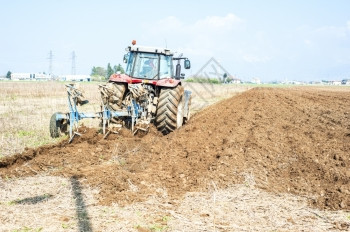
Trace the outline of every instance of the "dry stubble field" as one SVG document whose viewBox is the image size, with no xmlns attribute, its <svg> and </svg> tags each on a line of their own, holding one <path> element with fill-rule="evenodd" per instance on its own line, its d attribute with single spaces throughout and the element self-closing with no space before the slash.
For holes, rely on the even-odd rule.
<svg viewBox="0 0 350 232">
<path fill-rule="evenodd" d="M 85 171 L 86 178 L 91 179 L 87 173 L 91 173 L 80 159 L 81 165 L 73 168 L 69 156 L 69 147 L 64 146 L 62 153 L 67 164 L 55 166 L 53 158 L 48 165 L 37 159 L 11 167 L 5 160 L 0 181 L 0 231 L 257 231 L 312 231 L 345 230 L 349 228 L 350 215 L 347 201 L 342 201 L 339 207 L 336 203 L 332 207 L 338 208 L 345 205 L 344 210 L 332 211 L 320 209 L 310 206 L 310 199 L 317 199 L 312 195 L 304 193 L 303 179 L 298 183 L 301 188 L 294 192 L 285 189 L 278 178 L 272 178 L 276 173 L 268 174 L 267 170 L 277 173 L 286 168 L 278 166 L 269 169 L 264 166 L 264 176 L 259 173 L 259 163 L 254 163 L 239 153 L 254 157 L 263 151 L 263 144 L 259 144 L 260 129 L 255 125 L 265 112 L 257 105 L 249 102 L 256 98 L 263 102 L 265 98 L 272 98 L 276 95 L 275 101 L 282 109 L 286 106 L 293 107 L 290 103 L 305 89 L 287 91 L 257 91 L 232 99 L 243 104 L 236 104 L 236 108 L 247 103 L 252 105 L 251 109 L 246 109 L 247 118 L 238 118 L 240 111 L 233 112 L 241 123 L 242 130 L 230 132 L 237 134 L 251 133 L 242 145 L 239 138 L 229 138 L 213 137 L 213 144 L 200 149 L 193 147 L 192 140 L 186 146 L 186 134 L 193 136 L 207 134 L 209 139 L 214 131 L 210 128 L 216 128 L 224 134 L 225 126 L 220 125 L 206 126 L 207 116 L 213 115 L 210 109 L 194 117 L 203 124 L 191 124 L 163 141 L 170 141 L 178 136 L 184 145 L 175 140 L 179 147 L 175 152 L 174 163 L 178 158 L 183 162 L 182 153 L 205 152 L 209 153 L 221 149 L 225 152 L 237 154 L 232 163 L 226 155 L 215 155 L 216 159 L 203 155 L 203 161 L 188 160 L 193 163 L 193 171 L 199 170 L 191 179 L 191 170 L 180 166 L 181 172 L 170 173 L 170 178 L 175 180 L 175 188 L 171 183 L 164 188 L 156 181 L 166 179 L 167 172 L 162 170 L 162 161 L 168 168 L 172 167 L 171 158 L 162 158 L 165 149 L 154 146 L 147 150 L 147 141 L 154 142 L 156 137 L 146 138 L 142 148 L 131 145 L 139 139 L 124 138 L 115 143 L 119 145 L 109 148 L 113 141 L 108 141 L 101 147 L 93 144 L 88 148 L 103 152 L 104 147 L 111 154 L 109 158 L 98 156 L 90 162 L 92 166 L 101 165 L 106 173 L 111 162 L 118 162 L 116 168 L 121 175 L 128 171 L 127 178 L 119 180 L 117 175 L 114 185 L 104 186 L 90 180 L 92 185 L 73 174 Z M 43 144 L 59 142 L 49 138 L 48 125 L 51 114 L 56 111 L 67 111 L 65 91 L 62 83 L 0 83 L 0 91 L 1 153 L 4 160 L 12 154 L 23 151 L 25 146 L 36 147 Z M 245 91 L 249 87 L 189 84 L 188 88 L 194 92 L 193 105 L 194 111 L 200 112 L 203 107 Z M 84 107 L 83 111 L 97 111 L 99 99 L 96 84 L 82 84 L 87 98 L 93 103 Z M 155 170 L 165 174 L 154 178 L 154 186 L 149 182 L 144 190 L 142 178 L 146 181 L 156 174 L 151 169 L 137 170 L 133 167 L 129 169 L 136 161 L 142 165 L 154 164 Z M 324 92 L 319 97 L 324 97 L 327 91 L 339 98 L 338 92 L 348 94 L 349 90 L 343 88 L 335 89 L 315 89 L 298 100 L 308 99 L 312 102 L 311 96 L 319 91 Z M 333 122 L 332 113 L 325 111 L 324 124 Z M 113 186 L 111 190 L 120 191 L 119 199 L 104 192 Z M 79 155 L 80 146 L 83 142 L 71 145 L 76 148 L 70 156 Z M 297 152 L 303 152 L 294 148 L 293 157 L 288 158 L 288 163 L 295 162 Z M 294 146 L 299 139 L 290 136 L 287 140 Z M 271 146 L 270 156 L 282 151 Z M 230 102 L 223 102 L 221 109 L 229 109 Z M 271 184 L 276 186 L 276 192 L 266 182 L 271 175 Z M 284 131 L 291 132 L 290 125 L 281 125 Z M 91 127 L 97 126 L 96 122 L 88 121 L 85 124 Z M 124 182 L 127 188 L 120 189 L 116 184 Z M 138 161 L 140 153 L 144 155 L 146 162 Z M 305 131 L 306 135 L 313 139 L 319 133 L 309 134 Z M 176 185 L 178 175 L 184 186 Z M 222 143 L 217 148 L 214 142 L 221 139 Z M 338 156 L 339 165 L 348 165 L 348 161 L 341 162 Z M 231 164 L 226 167 L 220 156 Z M 286 98 L 289 104 L 285 106 L 285 99 L 278 101 L 280 97 Z M 281 157 L 277 154 L 276 162 L 281 163 Z M 346 108 L 339 112 L 348 116 Z M 123 148 L 123 141 L 132 148 Z M 267 156 L 267 162 L 273 164 L 271 157 Z M 25 176 L 15 175 L 10 174 L 23 172 Z M 84 142 L 92 143 L 96 140 L 92 138 Z M 203 176 L 204 184 L 197 186 Z M 307 109 L 318 111 L 308 104 Z M 186 178 L 192 187 L 187 189 Z M 104 203 L 103 197 L 110 200 L 108 204 Z M 273 131 L 266 131 L 272 139 Z M 136 172 L 140 178 L 129 175 Z M 279 141 L 281 146 L 285 146 L 285 141 Z M 154 154 L 149 159 L 147 151 Z M 139 197 L 144 191 L 147 197 Z M 297 111 L 304 109 L 298 105 Z M 118 205 L 118 201 L 127 203 Z M 256 171 L 254 167 L 248 165 L 257 165 Z M 60 154 L 59 149 L 54 155 Z M 215 112 L 217 117 L 221 112 Z M 347 159 L 340 153 L 342 159 Z M 177 189 L 183 192 L 179 195 Z M 161 153 L 153 152 L 158 149 Z M 251 153 L 259 150 L 258 154 Z M 159 157 L 160 161 L 153 159 Z"/>
</svg>

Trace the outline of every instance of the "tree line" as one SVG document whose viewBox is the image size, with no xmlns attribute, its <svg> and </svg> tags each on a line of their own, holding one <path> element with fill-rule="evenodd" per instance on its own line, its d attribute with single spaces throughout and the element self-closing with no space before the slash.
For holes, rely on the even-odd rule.
<svg viewBox="0 0 350 232">
<path fill-rule="evenodd" d="M 107 80 L 112 74 L 120 72 L 121 74 L 125 73 L 125 72 L 121 64 L 115 65 L 112 67 L 110 63 L 108 63 L 107 68 L 102 67 L 98 66 L 93 66 L 91 73 L 91 75 L 94 79 L 101 80 Z"/>
</svg>

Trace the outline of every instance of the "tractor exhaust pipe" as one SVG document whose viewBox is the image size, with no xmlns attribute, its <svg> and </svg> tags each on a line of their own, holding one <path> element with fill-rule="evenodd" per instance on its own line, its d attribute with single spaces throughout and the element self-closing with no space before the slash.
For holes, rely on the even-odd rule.
<svg viewBox="0 0 350 232">
<path fill-rule="evenodd" d="M 176 72 L 175 77 L 176 79 L 180 79 L 181 77 L 181 66 L 179 60 L 178 63 L 176 66 Z"/>
</svg>

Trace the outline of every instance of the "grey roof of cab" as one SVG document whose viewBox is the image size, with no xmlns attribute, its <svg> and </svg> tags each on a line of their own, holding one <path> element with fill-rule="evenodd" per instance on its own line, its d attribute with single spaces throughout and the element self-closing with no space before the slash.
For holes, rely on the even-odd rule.
<svg viewBox="0 0 350 232">
<path fill-rule="evenodd" d="M 169 49 L 163 48 L 151 47 L 141 46 L 137 46 L 133 45 L 135 46 L 130 46 L 126 48 L 126 51 L 136 51 L 140 52 L 155 53 L 167 55 L 173 55 L 173 54 Z"/>
</svg>

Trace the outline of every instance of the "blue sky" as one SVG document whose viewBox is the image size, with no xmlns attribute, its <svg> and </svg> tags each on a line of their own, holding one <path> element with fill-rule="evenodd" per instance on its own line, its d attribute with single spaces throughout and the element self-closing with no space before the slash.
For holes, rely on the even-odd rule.
<svg viewBox="0 0 350 232">
<path fill-rule="evenodd" d="M 163 47 L 165 46 L 190 58 L 193 69 L 186 75 L 194 74 L 212 57 L 219 61 L 226 70 L 244 80 L 259 78 L 264 81 L 283 80 L 339 80 L 350 77 L 350 1 L 343 0 L 325 1 L 278 0 L 234 1 L 181 1 L 154 0 L 142 1 L 112 1 L 102 0 L 96 1 L 62 0 L 40 1 L 0 0 L 1 7 L 0 22 L 0 75 L 5 75 L 8 70 L 15 72 L 48 72 L 49 66 L 48 54 L 51 49 L 53 53 L 53 73 L 58 75 L 71 73 L 71 55 L 74 50 L 76 54 L 76 71 L 80 74 L 90 74 L 92 66 L 106 66 L 108 62 L 112 64 L 122 63 L 122 59 L 125 49 L 134 38 L 139 45 Z"/>
</svg>

